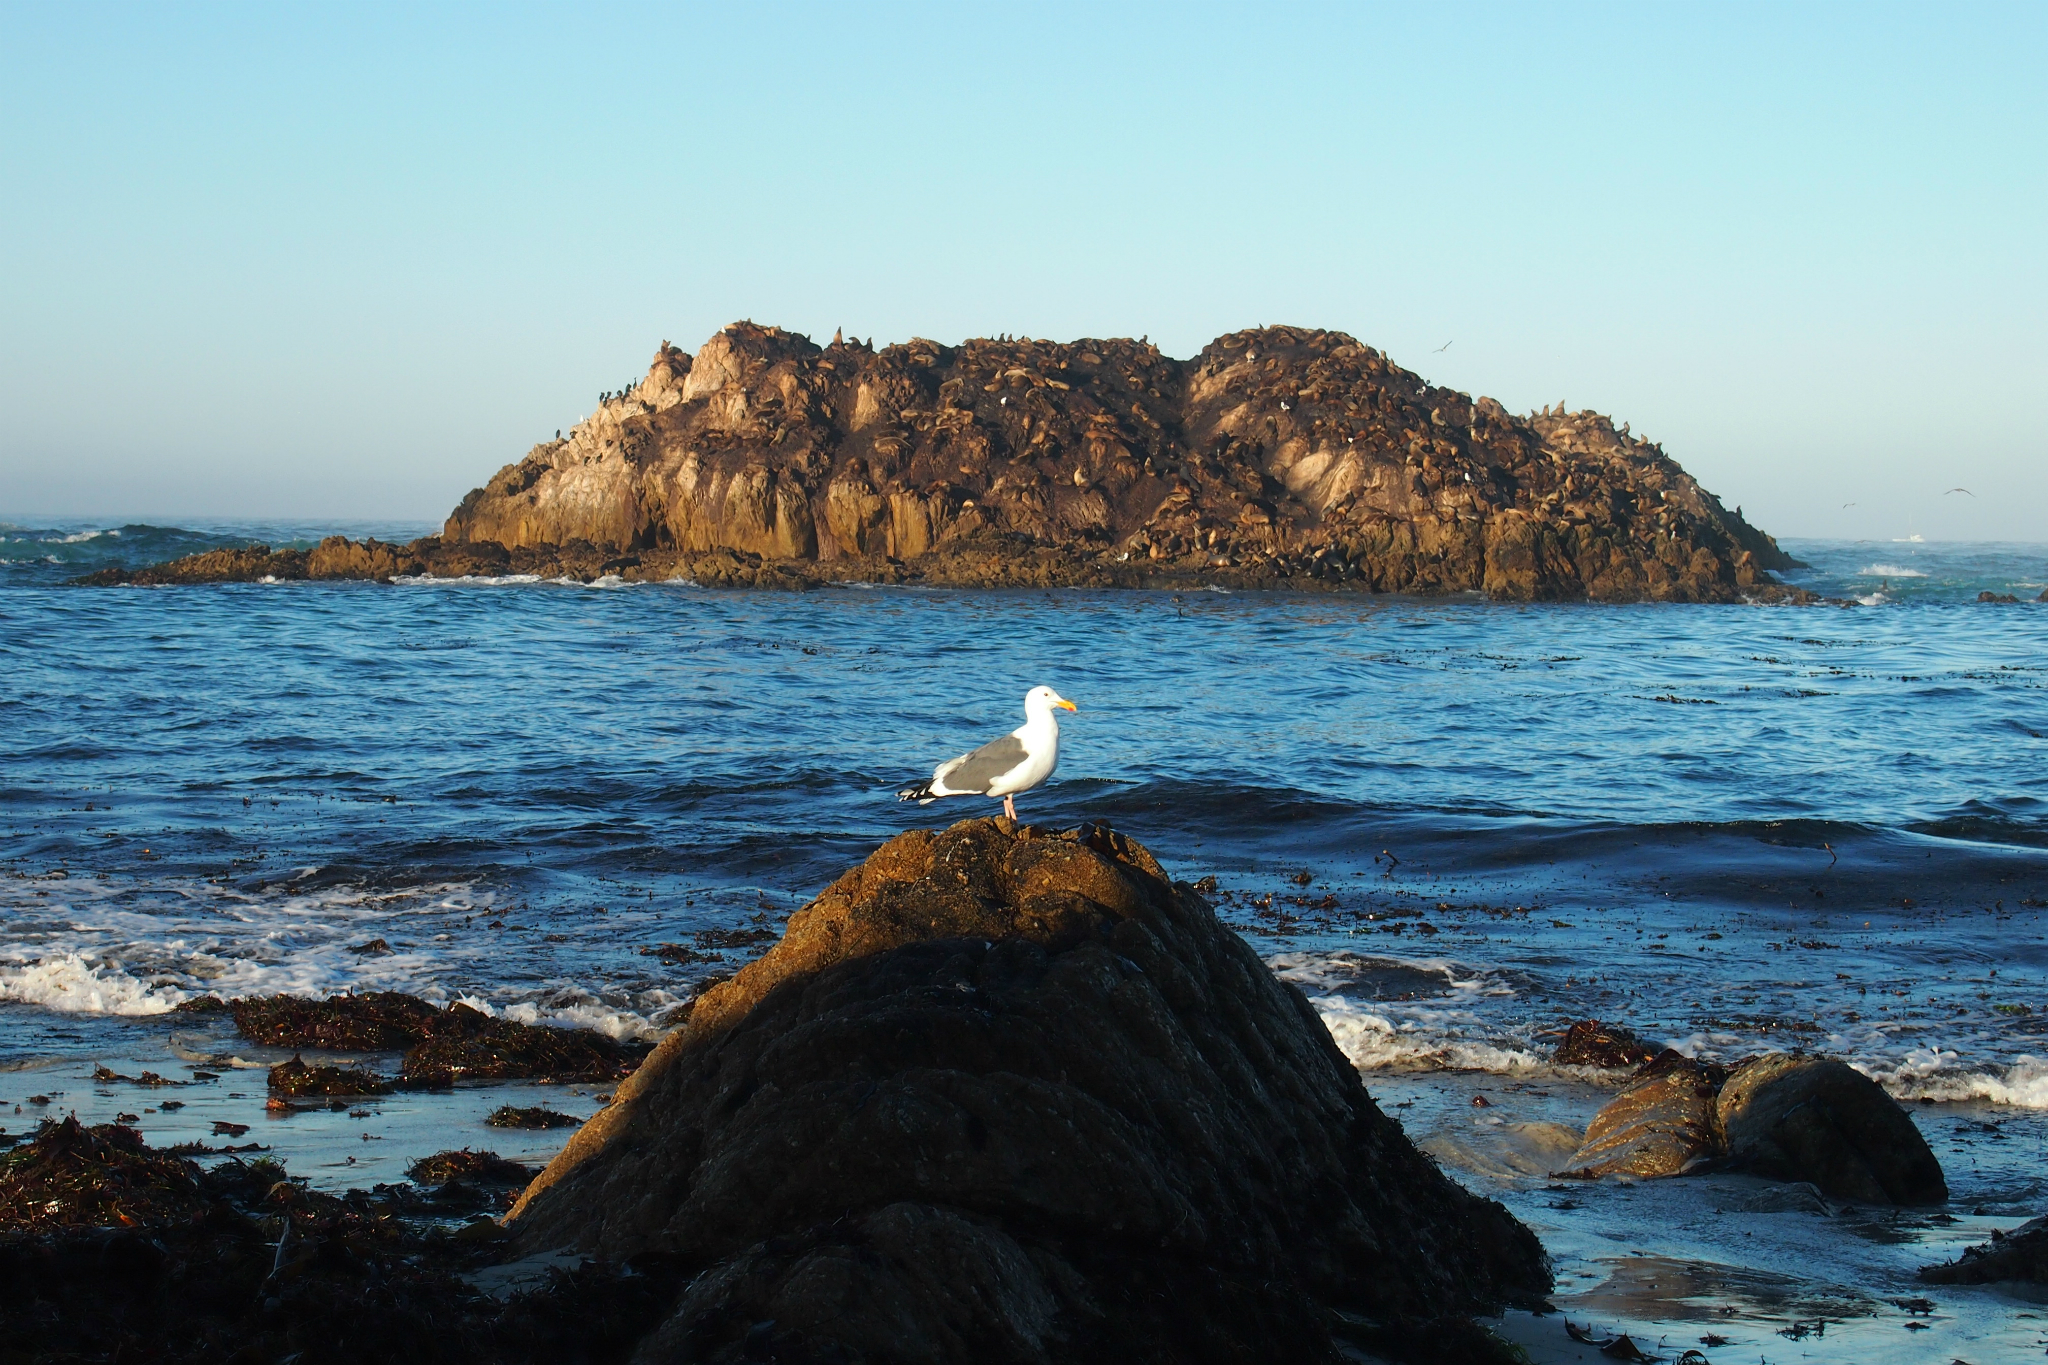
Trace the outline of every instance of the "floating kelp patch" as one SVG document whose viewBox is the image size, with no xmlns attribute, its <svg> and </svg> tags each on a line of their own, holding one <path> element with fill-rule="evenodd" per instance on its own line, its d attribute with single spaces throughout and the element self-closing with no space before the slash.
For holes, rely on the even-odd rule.
<svg viewBox="0 0 2048 1365">
<path fill-rule="evenodd" d="M 1596 1020 L 1583 1020 L 1572 1024 L 1566 1031 L 1552 1058 L 1558 1065 L 1579 1065 L 1607 1069 L 1633 1069 L 1644 1065 L 1657 1056 L 1660 1049 L 1626 1028 Z"/>
<path fill-rule="evenodd" d="M 393 1085 L 365 1069 L 306 1064 L 300 1056 L 295 1055 L 291 1060 L 270 1068 L 269 1087 L 274 1094 L 285 1097 L 376 1095 L 390 1093 Z"/>
<path fill-rule="evenodd" d="M 580 1126 L 583 1120 L 540 1106 L 521 1108 L 505 1105 L 493 1112 L 485 1121 L 489 1126 L 505 1128 L 534 1129 L 547 1129 Z"/>
<path fill-rule="evenodd" d="M 465 1148 L 441 1152 L 414 1162 L 407 1169 L 407 1178 L 420 1185 L 438 1185 L 454 1179 L 471 1179 L 495 1183 L 524 1185 L 535 1174 L 531 1168 L 503 1158 L 491 1151 L 475 1151 Z"/>
<path fill-rule="evenodd" d="M 152 1088 L 185 1086 L 193 1082 L 167 1079 L 151 1071 L 142 1071 L 138 1077 L 129 1077 L 115 1072 L 103 1065 L 96 1065 L 91 1080 L 96 1084 L 124 1084 Z"/>
<path fill-rule="evenodd" d="M 632 1073 L 649 1048 L 644 1044 L 621 1043 L 594 1031 L 525 1024 L 497 1018 L 459 1002 L 442 1009 L 416 997 L 393 991 L 314 1000 L 284 995 L 187 1003 L 179 1009 L 230 1010 L 243 1037 L 269 1046 L 355 1052 L 405 1052 L 399 1083 L 410 1088 L 447 1086 L 459 1079 L 545 1079 L 594 1082 L 616 1080 Z M 375 1089 L 285 1090 L 286 1094 L 384 1093 Z"/>
</svg>

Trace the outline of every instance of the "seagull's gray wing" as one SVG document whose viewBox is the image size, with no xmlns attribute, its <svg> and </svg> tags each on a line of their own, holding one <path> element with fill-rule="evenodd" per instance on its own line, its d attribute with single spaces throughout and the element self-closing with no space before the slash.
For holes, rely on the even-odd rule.
<svg viewBox="0 0 2048 1365">
<path fill-rule="evenodd" d="M 1021 765 L 1026 759 L 1027 753 L 1023 742 L 1013 733 L 988 743 L 946 765 L 934 776 L 954 792 L 985 794 L 994 781 Z"/>
</svg>

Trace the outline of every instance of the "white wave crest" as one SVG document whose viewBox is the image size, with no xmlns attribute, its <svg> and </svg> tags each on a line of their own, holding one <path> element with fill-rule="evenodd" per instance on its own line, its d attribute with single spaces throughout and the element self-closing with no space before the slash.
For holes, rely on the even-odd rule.
<svg viewBox="0 0 2048 1365">
<path fill-rule="evenodd" d="M 1924 578 L 1928 576 L 1926 572 L 1906 567 L 1878 563 L 1861 570 L 1858 576 L 1873 576 L 1889 578 Z"/>
<path fill-rule="evenodd" d="M 1303 988 L 1343 1053 L 1361 1070 L 1410 1070 L 1445 1069 L 1513 1073 L 1552 1068 L 1546 1058 L 1481 1016 L 1482 1001 L 1517 994 L 1509 982 L 1486 970 L 1477 971 L 1446 958 L 1401 958 L 1345 951 L 1280 953 L 1267 961 L 1277 977 Z"/>
<path fill-rule="evenodd" d="M 134 1017 L 164 1014 L 188 997 L 184 991 L 167 984 L 150 985 L 131 976 L 112 963 L 95 965 L 75 953 L 66 953 L 25 965 L 0 968 L 0 1000 L 35 1005 L 65 1013 L 103 1014 Z"/>
<path fill-rule="evenodd" d="M 440 577 L 422 574 L 418 575 L 400 575 L 393 578 L 394 584 L 406 586 L 507 586 L 536 584 L 543 581 L 538 574 L 516 574 L 497 576 L 469 575 L 454 577 Z"/>
<path fill-rule="evenodd" d="M 1474 1070 L 1495 1073 L 1519 1073 L 1550 1069 L 1547 1060 L 1535 1052 L 1486 1040 L 1475 1017 L 1461 1012 L 1437 1012 L 1434 1018 L 1410 1017 L 1397 1020 L 1366 1009 L 1343 997 L 1327 997 L 1312 1001 L 1334 1040 L 1354 1066 L 1361 1070 Z"/>
<path fill-rule="evenodd" d="M 1938 1102 L 1983 1101 L 2031 1109 L 2048 1109 L 2048 1059 L 2022 1054 L 2002 1069 L 1971 1068 L 1962 1064 L 1958 1052 L 1919 1048 L 1890 1066 L 1851 1059 L 1852 1065 L 1884 1086 L 1895 1097 L 1906 1100 L 1930 1099 Z"/>
</svg>

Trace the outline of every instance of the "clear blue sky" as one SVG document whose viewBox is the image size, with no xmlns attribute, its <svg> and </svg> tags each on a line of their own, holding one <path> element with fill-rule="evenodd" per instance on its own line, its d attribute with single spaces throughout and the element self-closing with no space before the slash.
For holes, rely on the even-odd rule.
<svg viewBox="0 0 2048 1365">
<path fill-rule="evenodd" d="M 2047 290 L 2048 5 L 1198 6 L 112 6 L 0 5 L 0 515 L 439 517 L 467 490 L 641 371 L 662 338 L 690 348 L 740 316 L 827 336 L 1147 335 L 1179 356 L 1236 327 L 1283 321 L 1347 330 L 1429 377 L 1524 409 L 1561 400 L 1626 419 L 1767 529 L 1782 534 L 2048 540 Z"/>
</svg>

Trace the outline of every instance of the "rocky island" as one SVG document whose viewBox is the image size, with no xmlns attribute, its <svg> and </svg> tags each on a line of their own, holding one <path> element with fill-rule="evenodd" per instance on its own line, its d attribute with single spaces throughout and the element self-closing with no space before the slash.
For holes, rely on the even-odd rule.
<svg viewBox="0 0 2048 1365">
<path fill-rule="evenodd" d="M 825 347 L 783 329 L 741 322 L 724 329 L 692 356 L 663 342 L 644 379 L 463 498 L 439 535 L 401 546 L 334 538 L 310 550 L 219 550 L 137 572 L 111 569 L 79 581 L 105 584 L 528 574 L 796 587 L 850 580 L 956 586 L 1254 586 L 1435 594 L 1481 591 L 1494 599 L 1717 602 L 1800 595 L 1771 576 L 1797 563 L 1689 476 L 1658 447 L 1599 414 L 1554 408 L 1517 416 L 1495 401 L 1435 387 L 1343 333 L 1282 326 L 1230 333 L 1183 362 L 1142 340 L 975 339 L 954 347 L 919 339 L 881 349 L 837 336 Z"/>
</svg>

